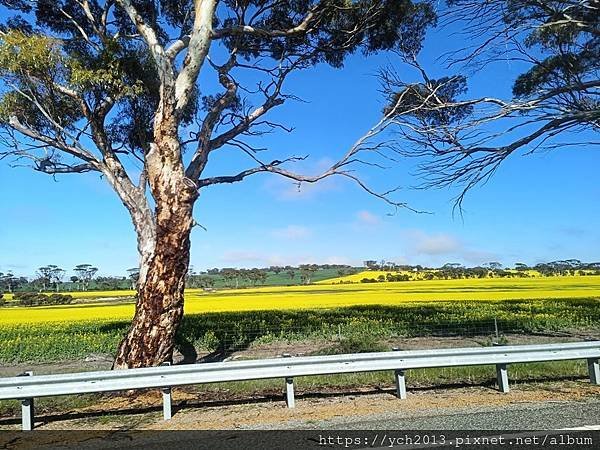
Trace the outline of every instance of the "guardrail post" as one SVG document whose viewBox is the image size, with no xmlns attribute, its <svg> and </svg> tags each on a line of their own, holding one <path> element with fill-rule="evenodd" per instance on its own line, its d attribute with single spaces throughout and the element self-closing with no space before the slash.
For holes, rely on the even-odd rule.
<svg viewBox="0 0 600 450">
<path fill-rule="evenodd" d="M 286 403 L 288 408 L 295 408 L 295 403 L 294 384 L 294 380 L 292 377 L 288 377 L 287 379 L 286 377 Z"/>
<path fill-rule="evenodd" d="M 406 394 L 405 371 L 400 369 L 395 370 L 394 374 L 396 385 L 396 394 L 399 399 L 406 399 L 407 394 Z M 392 351 L 400 351 L 400 347 L 392 347 Z"/>
<path fill-rule="evenodd" d="M 589 372 L 590 382 L 592 384 L 600 385 L 600 363 L 599 365 L 600 360 L 592 358 L 587 360 L 588 362 L 588 368 Z"/>
<path fill-rule="evenodd" d="M 34 424 L 34 398 L 27 398 L 25 399 L 21 399 L 22 415 L 22 431 L 32 431 Z M 18 376 L 32 376 L 34 372 L 30 371 L 27 371 Z"/>
<path fill-rule="evenodd" d="M 293 377 L 285 377 L 286 391 L 286 403 L 288 408 L 295 408 L 295 398 L 294 385 L 294 381 Z M 282 356 L 285 358 L 289 358 L 292 356 L 288 353 L 284 353 Z"/>
<path fill-rule="evenodd" d="M 405 371 L 403 370 L 395 370 L 395 374 L 396 386 L 397 397 L 400 399 L 406 399 L 407 395 L 406 391 L 405 376 Z"/>
<path fill-rule="evenodd" d="M 172 417 L 172 403 L 171 388 L 167 387 L 168 388 L 162 388 L 163 400 L 163 416 L 164 420 L 170 420 Z"/>
<path fill-rule="evenodd" d="M 172 402 L 171 387 L 165 387 L 161 389 L 163 398 L 163 420 L 170 420 L 172 417 Z M 172 364 L 169 362 L 165 362 L 160 365 L 163 366 L 169 366 Z"/>
<path fill-rule="evenodd" d="M 507 364 L 497 364 L 496 367 L 497 376 L 497 380 L 498 386 L 500 391 L 504 393 L 509 393 L 509 384 L 508 379 Z"/>
</svg>

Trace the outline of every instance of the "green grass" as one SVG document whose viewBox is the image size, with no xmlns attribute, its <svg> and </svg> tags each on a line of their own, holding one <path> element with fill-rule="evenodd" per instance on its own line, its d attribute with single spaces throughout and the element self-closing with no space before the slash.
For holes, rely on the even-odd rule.
<svg viewBox="0 0 600 450">
<path fill-rule="evenodd" d="M 500 333 L 531 333 L 542 332 L 598 330 L 600 322 L 600 300 L 593 298 L 563 300 L 532 300 L 423 302 L 393 306 L 363 306 L 310 310 L 279 310 L 197 314 L 185 317 L 177 337 L 177 346 L 181 349 L 192 347 L 208 351 L 231 351 L 245 348 L 255 344 L 268 344 L 274 342 L 300 342 L 308 340 L 329 340 L 340 338 L 359 340 L 374 339 L 378 341 L 399 337 L 432 336 L 490 336 L 494 334 L 494 317 L 498 322 Z M 73 322 L 3 325 L 0 329 L 0 363 L 49 362 L 81 358 L 93 353 L 112 353 L 129 325 L 126 321 L 84 321 Z"/>
</svg>

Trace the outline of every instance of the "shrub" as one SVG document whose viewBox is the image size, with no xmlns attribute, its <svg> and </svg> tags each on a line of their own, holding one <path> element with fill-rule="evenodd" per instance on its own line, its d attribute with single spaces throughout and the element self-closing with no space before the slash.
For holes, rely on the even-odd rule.
<svg viewBox="0 0 600 450">
<path fill-rule="evenodd" d="M 19 306 L 32 306 L 57 305 L 70 304 L 74 298 L 70 295 L 62 294 L 51 294 L 50 296 L 40 293 L 28 292 L 14 293 L 14 299 Z"/>
<path fill-rule="evenodd" d="M 45 297 L 45 295 L 36 293 L 28 292 L 22 292 L 18 293 L 15 293 L 13 297 L 17 305 L 24 306 L 33 306 L 38 304 L 40 297 Z"/>
<path fill-rule="evenodd" d="M 73 298 L 71 295 L 65 294 L 52 294 L 47 298 L 46 302 L 52 305 L 69 304 L 72 302 Z"/>
<path fill-rule="evenodd" d="M 390 282 L 406 281 L 410 281 L 410 276 L 405 274 L 393 274 L 389 273 L 387 274 L 386 275 L 386 280 Z"/>
<path fill-rule="evenodd" d="M 361 283 L 377 283 L 377 280 L 373 278 L 363 278 L 362 280 L 361 278 Z"/>
<path fill-rule="evenodd" d="M 338 350 L 340 354 L 353 353 L 362 353 L 373 352 L 390 351 L 389 347 L 378 341 L 377 337 L 366 335 L 354 335 L 341 339 L 338 345 Z"/>
</svg>

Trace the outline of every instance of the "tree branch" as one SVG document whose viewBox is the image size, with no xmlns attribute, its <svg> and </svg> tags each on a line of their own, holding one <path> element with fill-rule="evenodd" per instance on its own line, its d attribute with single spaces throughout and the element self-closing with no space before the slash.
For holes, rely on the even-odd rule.
<svg viewBox="0 0 600 450">
<path fill-rule="evenodd" d="M 177 77 L 175 84 L 176 110 L 179 114 L 185 108 L 189 101 L 200 70 L 202 66 L 210 48 L 213 17 L 218 0 L 194 0 L 195 14 L 193 28 L 189 39 L 187 55 L 184 60 L 183 67 Z"/>
<path fill-rule="evenodd" d="M 299 24 L 288 29 L 282 30 L 268 30 L 254 27 L 250 25 L 242 25 L 214 30 L 211 35 L 213 39 L 220 39 L 241 34 L 245 34 L 272 37 L 291 37 L 295 35 L 307 33 L 311 30 L 310 26 L 318 20 L 319 16 L 317 13 L 319 4 L 317 5 L 310 10 Z"/>
<path fill-rule="evenodd" d="M 420 212 L 409 207 L 406 203 L 394 201 L 389 195 L 399 189 L 393 189 L 383 193 L 378 193 L 366 185 L 358 176 L 354 175 L 352 170 L 347 167 L 354 163 L 373 164 L 357 157 L 358 154 L 372 152 L 380 155 L 380 149 L 387 144 L 373 141 L 376 137 L 385 131 L 390 124 L 394 114 L 391 110 L 381 120 L 364 135 L 359 138 L 353 146 L 345 153 L 341 159 L 319 174 L 313 176 L 300 174 L 281 167 L 285 163 L 298 161 L 306 159 L 306 157 L 292 157 L 282 160 L 275 160 L 268 163 L 263 163 L 249 151 L 244 150 L 252 159 L 259 163 L 258 167 L 251 168 L 229 176 L 220 176 L 201 179 L 197 183 L 199 188 L 217 184 L 240 182 L 247 177 L 259 173 L 272 173 L 298 182 L 315 183 L 329 177 L 336 176 L 343 176 L 355 182 L 367 193 L 383 200 L 391 206 L 405 208 L 416 212 Z"/>
<path fill-rule="evenodd" d="M 164 85 L 173 83 L 173 68 L 170 60 L 167 56 L 163 47 L 159 41 L 156 32 L 151 26 L 146 23 L 133 4 L 130 0 L 116 0 L 119 5 L 121 5 L 128 15 L 138 31 L 145 41 L 158 69 L 160 81 Z"/>
<path fill-rule="evenodd" d="M 389 108 L 395 112 L 392 122 L 397 136 L 409 144 L 406 149 L 397 149 L 401 155 L 423 158 L 418 168 L 423 180 L 420 188 L 445 187 L 457 184 L 463 188 L 456 199 L 455 207 L 460 208 L 466 193 L 476 185 L 487 181 L 505 159 L 518 150 L 527 150 L 526 155 L 535 152 L 552 139 L 569 130 L 600 130 L 600 110 L 592 98 L 600 94 L 600 80 L 592 78 L 568 84 L 558 84 L 552 88 L 543 88 L 524 99 L 501 100 L 487 97 L 463 100 L 457 99 L 467 92 L 465 77 L 455 76 L 433 81 L 417 63 L 413 61 L 413 65 L 419 69 L 423 80 L 419 83 L 405 83 L 394 73 L 383 72 L 381 76 L 384 93 L 390 98 L 398 99 L 397 105 Z M 568 94 L 569 101 L 563 97 Z M 593 145 L 591 140 L 585 144 Z"/>
</svg>

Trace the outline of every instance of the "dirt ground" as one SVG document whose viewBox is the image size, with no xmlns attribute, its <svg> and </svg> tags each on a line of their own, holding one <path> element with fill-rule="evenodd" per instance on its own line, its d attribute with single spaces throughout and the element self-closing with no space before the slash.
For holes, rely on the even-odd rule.
<svg viewBox="0 0 600 450">
<path fill-rule="evenodd" d="M 407 412 L 434 409 L 452 409 L 486 405 L 492 406 L 513 403 L 529 403 L 547 401 L 579 400 L 589 396 L 600 396 L 600 388 L 586 386 L 556 387 L 556 390 L 547 388 L 519 389 L 505 395 L 488 388 L 476 388 L 445 390 L 425 390 L 412 392 L 406 401 L 400 401 L 390 392 L 375 394 L 365 394 L 358 392 L 353 395 L 345 395 L 333 397 L 298 399 L 296 408 L 289 410 L 283 402 L 238 405 L 226 407 L 203 408 L 184 410 L 170 421 L 152 421 L 142 426 L 146 429 L 192 429 L 275 428 L 287 422 L 293 422 L 298 424 L 330 419 L 341 416 L 366 416 L 390 411 Z"/>
</svg>

